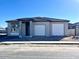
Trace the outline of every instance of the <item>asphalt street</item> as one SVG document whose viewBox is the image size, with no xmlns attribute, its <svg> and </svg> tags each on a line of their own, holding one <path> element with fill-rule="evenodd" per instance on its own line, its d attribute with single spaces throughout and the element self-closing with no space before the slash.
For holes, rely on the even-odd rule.
<svg viewBox="0 0 79 59">
<path fill-rule="evenodd" d="M 70 46 L 67 47 L 67 46 L 64 47 L 60 46 L 58 47 L 59 46 L 54 47 L 56 46 L 52 47 L 54 46 L 43 47 L 45 46 L 41 47 L 42 46 L 38 47 L 36 47 L 21 45 L 22 46 L 18 45 L 11 45 L 9 46 L 0 46 L 0 59 L 78 59 L 79 57 L 79 47 L 73 46 L 74 47 Z"/>
</svg>

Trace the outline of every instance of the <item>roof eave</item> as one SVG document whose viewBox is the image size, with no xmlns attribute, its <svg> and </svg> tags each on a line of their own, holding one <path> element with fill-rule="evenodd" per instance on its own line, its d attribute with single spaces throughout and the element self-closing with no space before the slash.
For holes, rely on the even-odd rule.
<svg viewBox="0 0 79 59">
<path fill-rule="evenodd" d="M 16 20 L 7 20 L 9 21 L 5 21 L 8 22 L 19 22 Z"/>
</svg>

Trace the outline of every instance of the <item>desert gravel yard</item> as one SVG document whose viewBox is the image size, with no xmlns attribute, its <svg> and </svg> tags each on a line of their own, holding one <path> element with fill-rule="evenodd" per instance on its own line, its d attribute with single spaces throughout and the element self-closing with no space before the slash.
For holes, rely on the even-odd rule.
<svg viewBox="0 0 79 59">
<path fill-rule="evenodd" d="M 0 45 L 0 59 L 78 59 L 79 57 L 79 46 L 77 45 L 59 45 L 45 44 L 47 45 L 43 44 L 38 44 L 40 45 L 34 44 L 13 44 L 9 45 Z"/>
</svg>

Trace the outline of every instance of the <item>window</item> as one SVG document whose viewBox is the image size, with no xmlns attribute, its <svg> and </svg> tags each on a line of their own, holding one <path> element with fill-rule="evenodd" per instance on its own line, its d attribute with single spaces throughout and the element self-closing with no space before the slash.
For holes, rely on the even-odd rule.
<svg viewBox="0 0 79 59">
<path fill-rule="evenodd" d="M 18 23 L 11 23 L 11 32 L 16 32 L 16 30 L 18 27 Z"/>
<path fill-rule="evenodd" d="M 16 30 L 17 29 L 13 28 L 12 27 L 11 32 L 15 32 Z"/>
</svg>

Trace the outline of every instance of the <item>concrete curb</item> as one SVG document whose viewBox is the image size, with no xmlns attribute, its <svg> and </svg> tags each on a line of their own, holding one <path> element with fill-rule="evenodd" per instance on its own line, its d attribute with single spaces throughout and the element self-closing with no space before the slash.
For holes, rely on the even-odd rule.
<svg viewBox="0 0 79 59">
<path fill-rule="evenodd" d="M 0 42 L 1 43 L 7 43 L 20 44 L 31 44 L 29 43 L 34 44 L 79 44 L 79 42 L 77 41 L 7 41 L 5 42 Z"/>
</svg>

